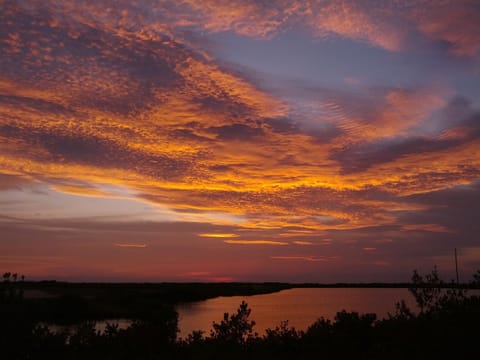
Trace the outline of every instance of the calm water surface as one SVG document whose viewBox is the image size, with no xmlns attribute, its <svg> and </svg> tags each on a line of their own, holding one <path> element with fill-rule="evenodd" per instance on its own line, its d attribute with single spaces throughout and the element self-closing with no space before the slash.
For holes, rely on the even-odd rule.
<svg viewBox="0 0 480 360">
<path fill-rule="evenodd" d="M 389 312 L 393 314 L 395 310 L 395 304 L 401 300 L 405 300 L 410 309 L 415 309 L 415 301 L 407 289 L 397 289 L 333 288 L 297 288 L 264 295 L 225 297 L 220 297 L 199 302 L 179 305 L 176 308 L 179 314 L 180 337 L 185 337 L 194 330 L 202 330 L 209 336 L 213 321 L 220 322 L 225 312 L 230 314 L 235 313 L 240 303 L 244 300 L 252 310 L 250 318 L 256 321 L 255 331 L 263 335 L 265 328 L 274 328 L 279 325 L 281 321 L 288 320 L 290 325 L 300 330 L 304 330 L 321 316 L 332 320 L 337 312 L 342 310 L 355 311 L 362 313 L 376 313 L 378 318 L 386 317 Z"/>
</svg>

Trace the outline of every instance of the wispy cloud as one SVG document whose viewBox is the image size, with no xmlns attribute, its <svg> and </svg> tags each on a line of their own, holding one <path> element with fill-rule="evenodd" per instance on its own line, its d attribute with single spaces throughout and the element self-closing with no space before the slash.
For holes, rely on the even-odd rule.
<svg viewBox="0 0 480 360">
<path fill-rule="evenodd" d="M 140 243 L 115 243 L 114 246 L 124 248 L 146 248 L 147 246 L 146 244 Z"/>
<path fill-rule="evenodd" d="M 197 235 L 200 237 L 217 238 L 231 238 L 238 237 L 238 235 L 237 234 L 229 233 L 202 233 Z"/>
<path fill-rule="evenodd" d="M 278 241 L 264 240 L 224 240 L 224 243 L 238 245 L 265 245 L 282 246 L 289 245 L 289 243 L 287 242 Z"/>
<path fill-rule="evenodd" d="M 323 257 L 309 256 L 270 256 L 270 259 L 277 260 L 296 261 L 319 262 L 322 261 L 332 260 L 332 258 Z"/>
<path fill-rule="evenodd" d="M 415 22 L 419 31 L 431 38 L 436 40 L 443 41 L 450 45 L 453 53 L 459 56 L 477 56 L 480 52 L 480 27 L 479 23 L 480 15 L 480 10 L 476 1 L 464 0 L 458 1 L 446 1 L 439 5 L 437 1 L 427 1 L 424 5 L 417 8 L 413 7 L 408 13 L 409 18 Z"/>
<path fill-rule="evenodd" d="M 197 278 L 197 277 L 201 278 L 208 277 L 212 275 L 211 272 L 205 271 L 190 271 L 192 272 L 183 273 L 177 276 L 184 277 L 190 277 Z"/>
<path fill-rule="evenodd" d="M 309 246 L 313 245 L 313 242 L 307 241 L 293 241 L 293 244 L 298 245 L 305 246 Z"/>
<path fill-rule="evenodd" d="M 452 232 L 448 228 L 442 225 L 434 224 L 407 224 L 402 226 L 402 230 L 409 231 L 421 231 L 434 232 L 445 233 Z"/>
</svg>

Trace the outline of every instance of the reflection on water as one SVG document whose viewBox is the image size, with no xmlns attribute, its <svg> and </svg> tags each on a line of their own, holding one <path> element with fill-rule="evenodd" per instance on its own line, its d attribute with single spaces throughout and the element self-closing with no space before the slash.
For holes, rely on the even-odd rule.
<svg viewBox="0 0 480 360">
<path fill-rule="evenodd" d="M 297 288 L 270 294 L 249 296 L 221 297 L 194 303 L 178 305 L 180 337 L 185 337 L 194 330 L 203 330 L 207 336 L 212 328 L 212 321 L 221 322 L 224 312 L 234 313 L 244 299 L 252 310 L 250 318 L 256 321 L 255 329 L 259 334 L 263 334 L 266 328 L 273 328 L 279 325 L 281 321 L 288 320 L 290 325 L 300 330 L 304 330 L 316 320 L 322 316 L 332 320 L 337 312 L 343 310 L 364 313 L 376 313 L 378 318 L 386 317 L 388 313 L 394 313 L 396 303 L 403 299 L 411 309 L 415 309 L 415 301 L 407 289 L 327 288 Z"/>
</svg>

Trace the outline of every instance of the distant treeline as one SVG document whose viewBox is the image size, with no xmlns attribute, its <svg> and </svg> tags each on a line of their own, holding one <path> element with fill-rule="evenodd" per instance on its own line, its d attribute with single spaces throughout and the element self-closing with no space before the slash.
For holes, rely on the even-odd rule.
<svg viewBox="0 0 480 360">
<path fill-rule="evenodd" d="M 339 283 L 331 283 L 327 284 L 317 283 L 301 283 L 289 284 L 291 288 L 403 288 L 407 289 L 412 286 L 412 282 L 396 283 L 373 282 L 365 283 L 345 283 L 341 282 Z M 444 289 L 458 288 L 467 289 L 480 289 L 480 284 L 473 281 L 466 283 L 442 282 L 433 286 Z M 433 285 L 428 283 L 424 283 L 422 284 L 418 284 L 418 287 L 430 287 Z"/>
<path fill-rule="evenodd" d="M 208 335 L 196 330 L 184 339 L 178 339 L 178 315 L 174 309 L 174 296 L 159 297 L 160 293 L 166 294 L 173 289 L 186 289 L 178 298 L 185 299 L 196 291 L 202 296 L 211 293 L 240 295 L 244 291 L 255 293 L 274 291 L 292 287 L 287 284 L 138 284 L 60 284 L 61 292 L 58 283 L 42 283 L 41 289 L 49 288 L 55 296 L 39 298 L 28 298 L 23 295 L 31 286 L 12 274 L 6 273 L 0 287 L 0 358 L 5 359 L 180 359 L 223 359 L 227 356 L 231 359 L 303 359 L 315 358 L 344 359 L 387 359 L 478 358 L 480 351 L 478 343 L 478 325 L 480 321 L 480 297 L 469 294 L 467 290 L 456 284 L 444 284 L 435 269 L 424 277 L 415 271 L 407 287 L 415 299 L 419 310 L 415 313 L 402 301 L 396 304 L 396 312 L 385 319 L 377 319 L 375 314 L 339 311 L 333 321 L 320 318 L 305 331 L 299 331 L 283 322 L 273 329 L 267 329 L 265 335 L 259 336 L 255 331 L 255 322 L 249 319 L 250 310 L 247 303 L 241 303 L 236 313 L 226 314 L 220 323 L 213 322 L 212 329 Z M 94 318 L 115 317 L 119 314 L 132 314 L 132 325 L 125 329 L 120 329 L 117 324 L 108 324 L 104 332 L 96 331 Z M 76 322 L 75 330 L 68 332 L 63 330 L 55 331 L 39 322 L 46 320 L 56 323 Z M 475 287 L 480 283 L 480 271 L 471 282 Z"/>
<path fill-rule="evenodd" d="M 50 281 L 32 282 L 11 279 L 2 283 L 0 290 L 9 286 L 15 289 L 16 293 L 22 297 L 22 301 L 15 304 L 17 311 L 37 322 L 46 322 L 60 324 L 73 324 L 83 320 L 99 320 L 113 318 L 124 318 L 131 319 L 147 317 L 160 306 L 172 306 L 179 303 L 199 301 L 220 296 L 245 296 L 270 293 L 290 288 L 293 285 L 278 283 L 74 283 Z M 35 296 L 28 296 L 35 290 Z"/>
</svg>

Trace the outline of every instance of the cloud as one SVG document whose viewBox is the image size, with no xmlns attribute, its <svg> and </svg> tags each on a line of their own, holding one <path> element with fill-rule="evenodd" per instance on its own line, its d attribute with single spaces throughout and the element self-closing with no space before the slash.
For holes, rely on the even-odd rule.
<svg viewBox="0 0 480 360">
<path fill-rule="evenodd" d="M 342 165 L 342 170 L 347 173 L 364 171 L 377 164 L 388 163 L 407 155 L 423 153 L 433 153 L 451 148 L 460 143 L 456 140 L 421 137 L 411 138 L 397 138 L 370 143 L 364 143 L 341 150 L 332 154 L 332 159 L 339 161 Z"/>
<path fill-rule="evenodd" d="M 270 256 L 270 259 L 277 260 L 286 260 L 288 261 L 290 260 L 297 261 L 295 260 L 299 261 L 316 262 L 328 260 L 327 258 L 311 256 Z"/>
<path fill-rule="evenodd" d="M 146 244 L 138 243 L 115 243 L 114 246 L 124 248 L 146 248 L 147 246 Z"/>
<path fill-rule="evenodd" d="M 290 245 L 288 244 L 290 243 L 281 241 L 261 240 L 224 240 L 224 243 L 238 245 L 266 245 L 281 246 Z"/>
<path fill-rule="evenodd" d="M 196 46 L 195 42 L 189 42 L 182 34 L 193 29 L 201 32 L 214 33 L 233 31 L 239 35 L 263 39 L 271 38 L 300 24 L 321 39 L 338 36 L 362 42 L 391 51 L 399 51 L 405 49 L 410 33 L 417 31 L 434 40 L 443 40 L 451 44 L 454 54 L 463 55 L 474 55 L 478 53 L 477 21 L 479 16 L 478 7 L 470 0 L 436 2 L 432 1 L 423 1 L 412 5 L 407 2 L 384 1 L 380 7 L 375 1 L 328 0 L 290 1 L 279 0 L 267 1 L 248 0 L 233 4 L 227 1 L 216 1 L 210 0 L 200 3 L 190 0 L 155 2 L 143 0 L 135 2 L 118 1 L 115 8 L 109 7 L 108 3 L 89 4 L 82 2 L 73 4 L 67 3 L 56 3 L 54 7 L 48 2 L 27 5 L 14 1 L 7 1 L 4 7 L 4 16 L 11 19 L 19 10 L 23 12 L 26 24 L 34 17 L 36 12 L 44 12 L 52 29 L 60 29 L 68 23 L 68 18 L 75 21 L 69 28 L 69 33 L 75 36 L 79 35 L 82 24 L 92 27 L 91 36 L 98 35 L 97 24 L 102 24 L 105 30 L 123 39 L 163 40 L 168 43 L 168 37 L 175 36 L 181 38 L 190 46 Z M 23 38 L 14 33 L 6 39 L 12 48 L 11 53 L 19 52 Z M 40 52 L 41 46 L 36 46 L 35 50 Z M 58 40 L 63 40 L 59 30 Z M 47 56 L 55 55 L 48 51 Z M 90 52 L 97 50 L 91 47 Z"/>
<path fill-rule="evenodd" d="M 416 3 L 357 1 L 170 1 L 152 2 L 147 0 L 106 2 L 7 1 L 3 1 L 0 21 L 0 91 L 0 169 L 1 223 L 10 239 L 36 238 L 39 233 L 51 252 L 58 248 L 68 252 L 58 240 L 83 235 L 88 245 L 106 252 L 115 244 L 134 245 L 130 237 L 142 233 L 138 245 L 148 244 L 149 251 L 167 243 L 167 255 L 182 253 L 186 263 L 191 260 L 181 246 L 209 253 L 220 238 L 230 245 L 298 245 L 278 247 L 284 251 L 310 245 L 309 250 L 328 249 L 345 251 L 351 260 L 355 251 L 377 247 L 378 258 L 365 260 L 396 264 L 388 247 L 404 241 L 405 248 L 396 249 L 407 256 L 427 256 L 434 236 L 440 238 L 433 255 L 441 257 L 457 235 L 465 237 L 458 244 L 471 248 L 476 225 L 474 219 L 480 174 L 479 119 L 471 64 L 478 54 L 478 7 L 467 1 L 424 1 Z M 214 39 L 254 41 L 263 44 L 288 32 L 302 32 L 314 48 L 321 40 L 357 48 L 390 59 L 414 59 L 418 61 L 404 66 L 423 69 L 426 53 L 415 48 L 417 42 L 436 49 L 452 69 L 448 76 L 433 71 L 433 77 L 410 82 L 407 88 L 397 73 L 344 86 L 356 74 L 341 74 L 341 85 L 313 79 L 307 85 L 279 80 L 291 98 L 273 90 L 251 69 L 227 63 L 215 48 L 222 45 Z M 45 190 L 55 202 L 61 193 L 87 197 L 93 203 L 127 199 L 148 210 L 105 218 L 72 218 L 74 199 L 55 207 L 31 193 Z M 256 257 L 264 248 L 221 247 L 227 251 L 242 251 Z M 164 255 L 165 265 L 150 268 L 178 275 Z M 86 229 L 105 239 L 96 245 Z M 305 259 L 323 259 L 316 252 Z M 10 240 L 4 251 L 17 246 Z M 211 274 L 224 274 L 213 268 Z"/>
<path fill-rule="evenodd" d="M 441 109 L 446 103 L 444 89 L 424 89 L 420 88 L 408 89 L 389 88 L 380 90 L 372 89 L 366 96 L 353 93 L 329 92 L 324 92 L 326 111 L 330 112 L 329 108 L 333 108 L 333 112 L 338 114 L 335 120 L 343 131 L 343 138 L 339 140 L 347 145 L 364 142 L 368 142 L 391 137 L 411 134 L 413 128 L 425 122 L 433 112 Z"/>
<path fill-rule="evenodd" d="M 237 234 L 229 233 L 202 233 L 197 235 L 200 237 L 217 238 L 227 238 L 238 237 L 238 235 Z"/>
<path fill-rule="evenodd" d="M 450 232 L 450 230 L 444 226 L 436 224 L 408 224 L 402 226 L 402 230 L 407 231 L 419 231 L 438 232 Z"/>
<path fill-rule="evenodd" d="M 11 189 L 22 189 L 22 187 L 26 186 L 31 185 L 31 181 L 30 181 L 24 177 L 11 174 L 4 174 L 0 173 L 0 191 L 3 191 Z"/>
<path fill-rule="evenodd" d="M 53 185 L 50 189 L 66 194 L 78 195 L 82 196 L 102 198 L 106 198 L 115 196 L 110 193 L 94 188 L 90 188 L 86 185 L 82 186 L 68 185 Z"/>
<path fill-rule="evenodd" d="M 313 243 L 309 241 L 293 241 L 293 244 L 298 245 L 305 246 L 309 246 L 313 245 Z"/>
<path fill-rule="evenodd" d="M 301 23 L 318 38 L 326 38 L 338 36 L 362 42 L 390 51 L 401 51 L 405 49 L 410 36 L 417 31 L 434 40 L 442 40 L 450 44 L 454 54 L 462 56 L 475 56 L 478 52 L 478 27 L 479 11 L 474 1 L 469 0 L 436 2 L 432 1 L 423 1 L 412 5 L 407 2 L 384 1 L 380 7 L 375 1 L 364 1 L 360 2 L 352 0 L 334 1 L 327 0 L 289 1 L 278 0 L 269 2 L 250 0 L 234 5 L 228 2 L 218 1 L 205 1 L 200 4 L 194 1 L 187 0 L 176 6 L 168 3 L 148 7 L 153 14 L 152 18 L 166 19 L 165 13 L 170 17 L 170 29 L 185 29 L 196 27 L 208 32 L 220 32 L 233 31 L 240 35 L 258 38 L 271 38 Z"/>
<path fill-rule="evenodd" d="M 387 3 L 380 11 L 375 5 L 368 2 L 361 3 L 354 1 L 336 1 L 318 2 L 312 1 L 312 15 L 307 17 L 306 21 L 317 34 L 321 36 L 325 36 L 329 33 L 353 39 L 358 41 L 364 41 L 390 51 L 398 51 L 403 48 L 405 34 L 402 30 L 397 21 L 387 21 L 392 19 L 381 15 L 391 11 L 391 4 Z"/>
<path fill-rule="evenodd" d="M 475 220 L 475 215 L 479 209 L 478 208 L 479 192 L 480 186 L 478 181 L 468 185 L 460 185 L 450 188 L 418 194 L 411 195 L 405 198 L 409 201 L 414 201 L 423 203 L 430 206 L 430 211 L 415 213 L 405 212 L 402 216 L 402 220 L 420 227 L 424 224 L 436 224 L 437 231 L 444 230 L 443 233 L 451 233 L 458 238 L 458 243 L 473 241 L 479 226 Z"/>
<path fill-rule="evenodd" d="M 10 139 L 14 138 L 26 148 L 28 147 L 32 157 L 40 157 L 41 161 L 60 162 L 65 163 L 91 165 L 104 168 L 122 168 L 129 167 L 133 163 L 137 163 L 139 172 L 161 178 L 175 178 L 186 172 L 188 165 L 187 161 L 159 154 L 155 155 L 139 149 L 132 149 L 125 143 L 121 143 L 92 134 L 86 135 L 68 132 L 57 132 L 46 129 L 28 130 L 10 125 L 2 125 L 0 129 L 0 136 Z"/>
<path fill-rule="evenodd" d="M 477 56 L 480 52 L 480 27 L 479 23 L 480 15 L 480 9 L 475 1 L 466 0 L 454 1 L 451 0 L 440 3 L 433 1 L 427 1 L 421 6 L 417 8 L 412 7 L 408 13 L 408 17 L 416 24 L 417 29 L 428 37 L 435 40 L 444 41 L 450 46 L 453 54 L 460 56 Z"/>
<path fill-rule="evenodd" d="M 216 134 L 218 139 L 225 141 L 237 140 L 238 141 L 252 141 L 256 138 L 264 134 L 261 128 L 255 128 L 242 124 L 235 124 L 231 125 L 226 125 L 219 127 L 213 127 L 207 130 Z"/>
</svg>

